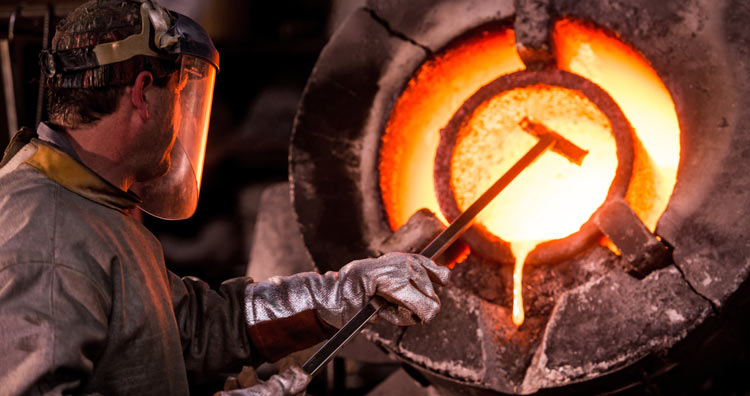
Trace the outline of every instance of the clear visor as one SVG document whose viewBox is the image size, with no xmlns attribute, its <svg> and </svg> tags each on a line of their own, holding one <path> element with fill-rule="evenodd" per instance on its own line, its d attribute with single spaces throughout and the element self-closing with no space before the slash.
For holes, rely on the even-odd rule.
<svg viewBox="0 0 750 396">
<path fill-rule="evenodd" d="M 174 125 L 177 131 L 176 139 L 171 151 L 169 170 L 164 175 L 148 181 L 135 183 L 130 189 L 143 199 L 140 208 L 151 215 L 168 220 L 177 220 L 189 218 L 194 213 L 197 206 L 201 182 L 216 71 L 214 66 L 201 58 L 188 55 L 182 55 L 179 84 L 177 88 Z"/>
</svg>

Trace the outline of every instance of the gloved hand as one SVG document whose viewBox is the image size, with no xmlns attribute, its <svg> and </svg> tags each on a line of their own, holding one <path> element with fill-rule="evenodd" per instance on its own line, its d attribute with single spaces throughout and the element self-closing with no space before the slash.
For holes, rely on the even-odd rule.
<svg viewBox="0 0 750 396">
<path fill-rule="evenodd" d="M 315 310 L 319 318 L 338 329 L 371 299 L 375 294 L 382 297 L 389 303 L 379 312 L 379 316 L 397 325 L 407 325 L 429 321 L 437 315 L 440 305 L 439 299 L 433 290 L 432 281 L 444 285 L 449 279 L 450 269 L 439 266 L 423 256 L 404 253 L 390 253 L 377 258 L 354 261 L 342 267 L 340 271 L 321 274 L 311 272 L 271 278 L 265 282 L 253 283 L 247 286 L 245 298 L 247 322 L 249 326 L 265 321 L 285 318 L 310 309 Z"/>
<path fill-rule="evenodd" d="M 328 323 L 339 328 L 360 309 L 376 294 L 389 302 L 379 313 L 379 317 L 399 326 L 411 325 L 432 320 L 439 313 L 440 302 L 433 288 L 432 281 L 444 286 L 450 277 L 450 269 L 438 266 L 425 256 L 403 253 L 389 253 L 376 259 L 366 259 L 352 262 L 341 268 L 338 281 L 331 291 L 331 298 L 337 299 L 335 305 L 329 305 L 318 308 L 319 316 Z"/>
<path fill-rule="evenodd" d="M 227 391 L 216 392 L 213 396 L 290 396 L 295 395 L 305 390 L 311 379 L 312 378 L 298 366 L 293 366 L 279 374 L 271 376 L 266 382 L 246 388 Z"/>
</svg>

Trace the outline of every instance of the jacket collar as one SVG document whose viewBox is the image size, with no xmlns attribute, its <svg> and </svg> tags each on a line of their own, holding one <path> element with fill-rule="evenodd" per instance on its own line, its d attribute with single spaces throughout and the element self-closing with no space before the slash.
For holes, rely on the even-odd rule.
<svg viewBox="0 0 750 396">
<path fill-rule="evenodd" d="M 67 189 L 90 200 L 111 208 L 125 212 L 135 208 L 142 200 L 135 194 L 129 191 L 123 191 L 107 181 L 79 161 L 75 152 L 64 137 L 44 124 L 40 124 L 38 131 L 40 139 L 34 139 L 29 143 L 37 147 L 36 153 L 25 161 L 29 165 Z"/>
</svg>

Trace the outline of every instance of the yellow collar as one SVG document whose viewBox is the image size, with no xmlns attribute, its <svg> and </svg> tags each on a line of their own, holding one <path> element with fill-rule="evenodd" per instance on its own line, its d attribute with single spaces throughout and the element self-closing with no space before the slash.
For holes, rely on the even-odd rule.
<svg viewBox="0 0 750 396">
<path fill-rule="evenodd" d="M 88 199 L 116 210 L 125 211 L 135 208 L 141 201 L 139 197 L 131 192 L 123 191 L 102 178 L 93 171 L 64 152 L 52 145 L 38 139 L 34 139 L 29 143 L 37 147 L 37 152 L 24 162 L 67 189 Z"/>
</svg>

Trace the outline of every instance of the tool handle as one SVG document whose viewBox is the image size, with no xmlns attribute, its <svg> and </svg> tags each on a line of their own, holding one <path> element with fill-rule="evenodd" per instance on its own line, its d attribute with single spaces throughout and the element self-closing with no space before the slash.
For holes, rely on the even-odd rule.
<svg viewBox="0 0 750 396">
<path fill-rule="evenodd" d="M 518 175 L 547 149 L 555 143 L 553 137 L 549 135 L 543 135 L 536 144 L 465 211 L 455 220 L 426 247 L 419 253 L 433 260 L 445 251 L 471 224 L 476 215 L 485 207 Z M 303 365 L 303 370 L 311 375 L 315 375 L 333 356 L 343 345 L 361 330 L 378 311 L 385 302 L 382 298 L 376 296 L 338 331 L 309 359 Z"/>
<path fill-rule="evenodd" d="M 439 256 L 468 229 L 477 215 L 506 187 L 526 168 L 532 163 L 547 149 L 555 143 L 554 138 L 550 135 L 543 135 L 537 143 L 520 159 L 462 213 L 442 232 L 430 242 L 430 244 L 421 251 L 420 254 L 434 260 Z"/>
<path fill-rule="evenodd" d="M 376 296 L 355 315 L 339 330 L 312 356 L 303 364 L 302 369 L 311 376 L 315 376 L 321 368 L 325 366 L 336 353 L 353 337 L 375 316 L 384 305 L 385 301 L 380 297 Z"/>
</svg>

